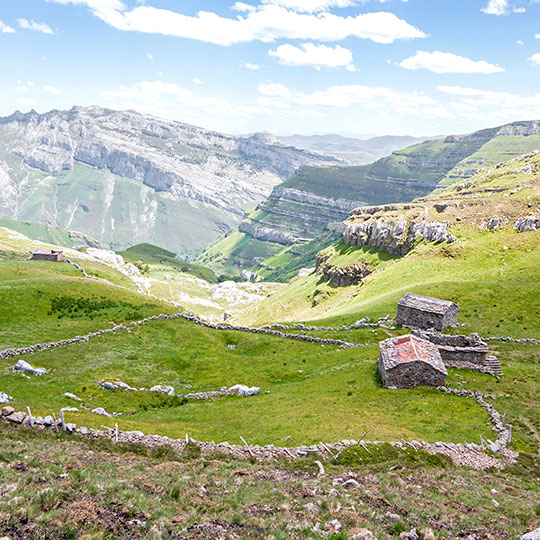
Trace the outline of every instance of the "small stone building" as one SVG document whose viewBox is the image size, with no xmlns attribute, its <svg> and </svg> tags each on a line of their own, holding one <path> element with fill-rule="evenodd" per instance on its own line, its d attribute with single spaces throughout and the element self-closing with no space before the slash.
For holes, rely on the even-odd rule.
<svg viewBox="0 0 540 540">
<path fill-rule="evenodd" d="M 458 316 L 459 308 L 457 304 L 453 302 L 414 294 L 409 292 L 398 302 L 398 306 L 396 319 L 396 323 L 404 327 L 429 329 L 433 328 L 439 331 L 443 331 L 446 327 L 456 325 Z"/>
<path fill-rule="evenodd" d="M 45 249 L 40 250 L 31 251 L 31 260 L 50 261 L 57 262 L 61 261 L 65 259 L 63 251 L 57 250 Z"/>
<path fill-rule="evenodd" d="M 488 345 L 478 334 L 474 333 L 469 336 L 461 335 L 448 335 L 440 333 L 435 330 L 427 330 L 414 329 L 412 333 L 416 336 L 431 342 L 437 347 L 445 366 L 463 369 L 469 369 L 499 376 L 503 375 L 502 369 L 497 357 L 489 354 Z"/>
<path fill-rule="evenodd" d="M 438 348 L 430 342 L 412 335 L 407 335 L 385 340 L 380 343 L 380 354 L 378 362 L 378 366 L 384 387 L 389 388 L 409 389 L 420 385 L 424 385 L 437 387 L 445 384 L 447 370 L 441 358 Z"/>
</svg>

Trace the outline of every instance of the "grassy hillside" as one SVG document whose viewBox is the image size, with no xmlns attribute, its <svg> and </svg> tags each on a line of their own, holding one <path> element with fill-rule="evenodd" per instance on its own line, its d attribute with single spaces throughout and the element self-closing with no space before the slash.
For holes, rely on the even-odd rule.
<svg viewBox="0 0 540 540">
<path fill-rule="evenodd" d="M 473 401 L 445 395 L 428 388 L 393 393 L 380 388 L 375 362 L 378 355 L 377 342 L 389 335 L 384 331 L 358 330 L 342 337 L 369 345 L 359 349 L 347 349 L 230 331 L 216 332 L 182 320 L 153 322 L 86 342 L 31 354 L 25 360 L 51 370 L 47 375 L 28 379 L 9 370 L 18 358 L 2 360 L 2 390 L 13 396 L 16 407 L 30 406 L 37 416 L 57 412 L 62 406 L 77 405 L 81 411 L 65 414 L 79 425 L 97 426 L 118 421 L 124 430 L 140 430 L 177 437 L 188 433 L 200 440 L 226 440 L 239 443 L 240 434 L 254 443 L 295 444 L 356 437 L 370 427 L 373 439 L 477 440 L 479 432 L 489 437 L 490 429 L 485 414 Z M 0 284 L 3 300 L 0 316 L 0 344 L 3 349 L 71 337 L 160 312 L 171 313 L 171 307 L 130 290 L 88 280 L 66 263 L 30 262 L 12 247 L 18 240 L 8 235 L 0 244 L 5 253 L 0 261 Z M 133 386 L 146 388 L 159 383 L 172 384 L 179 396 L 189 392 L 215 390 L 238 383 L 262 387 L 261 394 L 250 398 L 226 397 L 213 401 L 184 401 L 148 392 L 107 391 L 96 385 L 103 378 L 120 379 Z M 94 415 L 88 411 L 96 407 L 123 414 L 115 420 Z M 84 408 L 62 396 L 70 391 L 81 397 Z M 102 275 L 112 282 L 114 271 L 102 266 Z M 452 374 L 449 381 L 458 384 L 458 374 Z M 419 407 L 425 407 L 425 413 L 418 415 Z M 459 427 L 454 423 L 457 414 L 460 418 Z"/>
<path fill-rule="evenodd" d="M 537 122 L 517 122 L 501 127 L 482 130 L 469 135 L 455 136 L 422 142 L 398 151 L 369 165 L 342 167 L 304 167 L 277 189 L 292 190 L 329 199 L 343 199 L 351 201 L 362 201 L 369 205 L 378 205 L 410 201 L 473 176 L 481 169 L 510 159 L 540 148 L 540 138 Z M 328 225 L 333 222 L 339 222 L 346 218 L 348 212 L 341 213 L 322 201 L 316 204 L 312 201 L 304 203 L 293 201 L 281 192 L 275 191 L 249 218 L 248 222 L 277 231 L 308 239 L 320 250 L 327 245 L 322 239 L 329 236 Z M 286 257 L 287 267 L 282 274 L 280 265 L 271 274 L 253 259 L 252 254 L 255 245 L 264 265 L 272 265 L 289 251 L 278 244 L 264 242 L 249 235 L 237 237 L 238 243 L 231 242 L 234 237 L 230 234 L 226 241 L 219 241 L 205 252 L 199 260 L 204 260 L 219 272 L 224 268 L 219 252 L 234 253 L 234 258 L 226 258 L 227 273 L 239 273 L 241 268 L 247 268 L 265 277 L 285 281 L 290 279 L 292 266 L 297 271 L 304 263 L 294 265 Z M 291 241 L 294 250 L 302 243 Z M 312 261 L 304 266 L 314 266 Z"/>
<path fill-rule="evenodd" d="M 176 258 L 175 254 L 167 250 L 151 244 L 143 243 L 131 247 L 124 251 L 117 252 L 125 258 L 125 260 L 134 264 L 139 263 L 144 265 L 151 264 L 158 264 L 185 273 L 191 274 L 210 283 L 216 283 L 217 281 L 215 274 L 209 268 L 199 265 L 188 263 Z"/>
<path fill-rule="evenodd" d="M 18 232 L 33 240 L 69 247 L 82 246 L 95 247 L 99 248 L 104 247 L 102 243 L 90 237 L 83 233 L 62 229 L 48 225 L 16 220 L 8 217 L 0 217 L 0 227 L 4 227 Z"/>
<path fill-rule="evenodd" d="M 337 460 L 323 462 L 328 475 L 320 476 L 313 459 L 291 462 L 257 463 L 220 454 L 201 455 L 193 444 L 179 455 L 162 447 L 151 450 L 139 445 L 113 444 L 107 441 L 2 426 L 0 437 L 4 497 L 0 498 L 0 531 L 17 540 L 26 537 L 60 539 L 78 538 L 92 540 L 118 539 L 229 538 L 256 539 L 272 537 L 282 540 L 305 538 L 339 540 L 370 531 L 378 538 L 399 538 L 400 531 L 410 531 L 413 527 L 426 539 L 430 529 L 437 539 L 465 538 L 473 534 L 478 538 L 515 539 L 538 524 L 538 479 L 534 469 L 519 466 L 503 471 L 477 471 L 453 466 L 445 461 L 412 451 L 402 452 L 387 448 L 377 456 L 359 451 L 360 457 L 345 451 Z M 361 489 L 344 489 L 338 481 L 352 478 L 361 485 Z M 336 532 L 335 519 L 343 529 Z"/>
</svg>

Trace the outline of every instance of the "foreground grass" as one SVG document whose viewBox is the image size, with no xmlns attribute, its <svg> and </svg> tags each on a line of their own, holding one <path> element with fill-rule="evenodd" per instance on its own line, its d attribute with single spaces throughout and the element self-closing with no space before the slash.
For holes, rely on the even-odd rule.
<svg viewBox="0 0 540 540">
<path fill-rule="evenodd" d="M 79 539 L 92 540 L 121 539 L 270 538 L 277 539 L 320 538 L 347 539 L 366 527 L 379 538 L 398 538 L 400 532 L 415 527 L 420 533 L 430 527 L 440 539 L 475 537 L 496 540 L 514 539 L 540 524 L 538 472 L 520 465 L 509 470 L 481 472 L 457 468 L 443 460 L 435 460 L 423 455 L 383 451 L 365 461 L 354 460 L 353 453 L 333 464 L 325 462 L 327 475 L 317 476 L 318 469 L 311 459 L 265 464 L 230 458 L 219 454 L 201 456 L 194 445 L 182 454 L 136 446 L 120 445 L 49 432 L 35 432 L 2 424 L 0 428 L 0 532 L 14 540 L 31 539 Z M 339 485 L 339 479 L 355 479 L 359 486 L 347 489 Z M 340 522 L 341 530 L 337 533 L 333 520 Z"/>
</svg>

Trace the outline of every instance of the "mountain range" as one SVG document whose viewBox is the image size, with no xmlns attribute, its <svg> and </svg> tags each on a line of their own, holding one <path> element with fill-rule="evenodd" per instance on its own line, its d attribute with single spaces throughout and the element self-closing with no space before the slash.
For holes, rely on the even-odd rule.
<svg viewBox="0 0 540 540">
<path fill-rule="evenodd" d="M 63 229 L 82 231 L 115 248 L 124 248 L 140 242 L 152 242 L 182 254 L 203 247 L 223 233 L 234 227 L 259 203 L 266 199 L 273 188 L 289 177 L 301 166 L 337 164 L 335 158 L 282 145 L 273 135 L 262 133 L 243 138 L 230 136 L 177 122 L 164 120 L 130 111 L 119 112 L 98 107 L 74 107 L 67 111 L 54 110 L 44 114 L 17 112 L 0 120 L 0 214 L 15 219 L 40 223 Z"/>
<path fill-rule="evenodd" d="M 464 135 L 456 135 L 423 142 L 398 151 L 369 165 L 359 166 L 304 167 L 284 183 L 274 189 L 271 195 L 239 226 L 238 230 L 212 245 L 197 260 L 213 268 L 218 272 L 237 273 L 243 269 L 268 279 L 288 280 L 320 250 L 342 232 L 342 222 L 354 207 L 410 201 L 469 178 L 485 167 L 505 161 L 540 148 L 540 121 L 521 121 Z"/>
<path fill-rule="evenodd" d="M 379 136 L 366 139 L 347 137 L 337 134 L 328 134 L 300 135 L 296 134 L 288 136 L 278 136 L 279 141 L 287 145 L 324 154 L 333 156 L 349 164 L 367 164 L 390 154 L 394 151 L 421 142 L 429 138 L 420 138 L 409 136 Z"/>
</svg>

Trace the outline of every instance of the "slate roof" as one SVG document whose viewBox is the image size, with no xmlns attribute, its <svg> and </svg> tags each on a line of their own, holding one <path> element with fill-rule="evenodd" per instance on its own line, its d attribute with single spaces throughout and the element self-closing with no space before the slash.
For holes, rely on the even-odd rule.
<svg viewBox="0 0 540 540">
<path fill-rule="evenodd" d="M 38 250 L 34 250 L 29 253 L 36 254 L 50 255 L 55 254 L 62 253 L 62 251 L 58 250 L 45 249 L 42 249 Z"/>
<path fill-rule="evenodd" d="M 416 309 L 426 312 L 434 313 L 444 315 L 451 307 L 457 305 L 453 302 L 425 296 L 418 295 L 408 292 L 399 300 L 398 305 Z"/>
<path fill-rule="evenodd" d="M 447 371 L 445 366 L 442 360 L 437 346 L 426 340 L 417 337 L 413 335 L 406 335 L 388 339 L 380 343 L 381 354 L 384 366 L 387 371 L 392 369 L 402 364 L 416 362 L 423 362 L 428 364 L 435 369 L 446 375 Z"/>
</svg>

